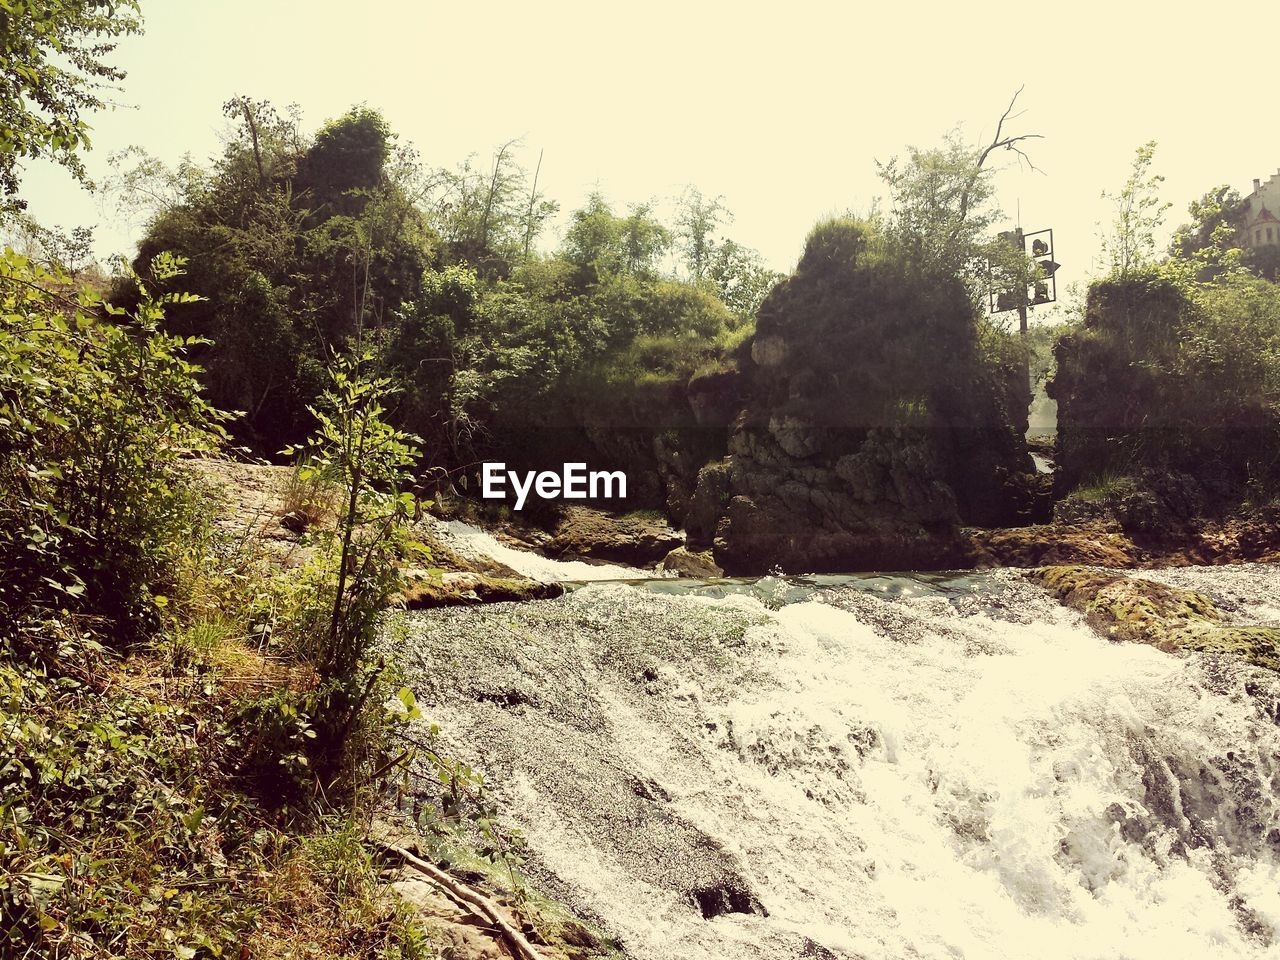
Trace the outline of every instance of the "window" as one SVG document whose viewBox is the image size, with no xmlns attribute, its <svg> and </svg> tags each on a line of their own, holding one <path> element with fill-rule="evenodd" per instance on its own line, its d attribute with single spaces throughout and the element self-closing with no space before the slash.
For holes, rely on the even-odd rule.
<svg viewBox="0 0 1280 960">
<path fill-rule="evenodd" d="M 1267 227 L 1265 232 L 1266 234 L 1266 239 L 1267 243 L 1271 243 L 1273 234 L 1273 227 Z"/>
<path fill-rule="evenodd" d="M 1262 230 L 1258 228 L 1255 232 L 1255 245 L 1260 245 L 1262 242 Z"/>
</svg>

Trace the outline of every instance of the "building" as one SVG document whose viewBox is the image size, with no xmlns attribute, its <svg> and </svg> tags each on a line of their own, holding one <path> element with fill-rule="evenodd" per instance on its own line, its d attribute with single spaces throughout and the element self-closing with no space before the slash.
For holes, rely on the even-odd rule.
<svg viewBox="0 0 1280 960">
<path fill-rule="evenodd" d="M 1256 177 L 1253 181 L 1253 192 L 1245 198 L 1243 236 L 1245 248 L 1280 247 L 1280 198 L 1280 170 L 1264 183 Z"/>
</svg>

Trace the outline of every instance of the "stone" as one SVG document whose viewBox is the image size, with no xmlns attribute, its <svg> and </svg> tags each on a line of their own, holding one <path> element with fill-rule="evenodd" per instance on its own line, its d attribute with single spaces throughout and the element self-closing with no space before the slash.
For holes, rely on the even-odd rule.
<svg viewBox="0 0 1280 960">
<path fill-rule="evenodd" d="M 710 550 L 695 552 L 683 547 L 679 547 L 669 553 L 662 561 L 661 569 L 677 573 L 681 576 L 700 579 L 710 579 L 724 577 L 724 570 L 716 564 Z"/>
<path fill-rule="evenodd" d="M 588 507 L 572 506 L 564 510 L 544 549 L 551 556 L 564 559 L 594 560 L 640 567 L 651 567 L 658 563 L 672 550 L 683 545 L 683 538 L 657 513 L 635 513 L 618 516 Z"/>
</svg>

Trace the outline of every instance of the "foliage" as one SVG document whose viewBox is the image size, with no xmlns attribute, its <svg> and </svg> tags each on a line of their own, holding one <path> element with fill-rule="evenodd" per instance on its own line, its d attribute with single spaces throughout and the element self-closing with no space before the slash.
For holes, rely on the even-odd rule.
<svg viewBox="0 0 1280 960">
<path fill-rule="evenodd" d="M 1102 254 L 1109 269 L 1121 280 L 1128 278 L 1133 272 L 1153 263 L 1158 252 L 1157 235 L 1170 204 L 1160 200 L 1159 191 L 1164 179 L 1162 175 L 1152 173 L 1151 169 L 1157 144 L 1151 141 L 1137 148 L 1129 176 L 1118 194 L 1103 192 L 1103 198 L 1112 201 L 1116 211 L 1116 218 L 1102 237 Z"/>
<path fill-rule="evenodd" d="M 714 245 L 714 233 L 717 227 L 730 216 L 722 201 L 723 197 L 707 198 L 695 187 L 689 186 L 682 196 L 676 218 L 677 233 L 686 268 L 691 278 L 696 282 L 702 280 L 710 264 Z"/>
<path fill-rule="evenodd" d="M 619 275 L 654 276 L 659 260 L 673 242 L 670 231 L 653 217 L 651 204 L 641 204 L 633 207 L 626 218 L 615 215 L 602 194 L 597 191 L 589 195 L 586 205 L 573 213 L 563 246 L 564 256 L 579 269 L 579 284 L 590 284 L 604 277 Z"/>
<path fill-rule="evenodd" d="M 382 680 L 382 665 L 371 661 L 385 608 L 401 587 L 400 563 L 408 553 L 425 554 L 425 547 L 407 538 L 407 526 L 419 508 L 413 495 L 405 489 L 411 479 L 407 469 L 418 460 L 413 437 L 386 423 L 384 402 L 392 390 L 389 380 L 369 373 L 374 358 L 371 353 L 335 358 L 329 370 L 330 385 L 312 412 L 319 424 L 315 433 L 303 447 L 285 452 L 303 457 L 303 477 L 316 476 L 335 489 L 338 502 L 336 526 L 317 529 L 319 556 L 311 581 L 313 610 L 327 615 L 306 618 L 312 628 L 320 627 L 308 656 L 317 673 L 318 689 L 307 699 L 305 719 L 315 740 L 316 771 L 327 794 L 336 786 L 351 788 L 352 765 L 362 760 L 348 739 Z"/>
<path fill-rule="evenodd" d="M 227 777 L 237 746 L 230 729 L 226 696 L 207 660 L 200 669 L 152 675 L 155 685 L 134 690 L 140 667 L 116 662 L 81 624 L 55 617 L 28 629 L 57 637 L 56 656 L 39 667 L 17 653 L 33 642 L 10 636 L 0 648 L 0 847 L 0 956 L 177 958 L 293 955 L 299 948 L 334 957 L 430 956 L 424 938 L 404 906 L 380 884 L 351 819 L 326 820 L 304 834 L 269 823 L 262 810 Z M 219 655 L 235 645 L 224 640 Z"/>
<path fill-rule="evenodd" d="M 70 603 L 78 610 L 108 617 L 122 641 L 138 637 L 154 626 L 164 595 L 191 544 L 192 505 L 181 460 L 192 453 L 214 449 L 221 442 L 223 417 L 202 396 L 195 368 L 184 356 L 196 342 L 160 330 L 165 308 L 192 299 L 184 294 L 153 295 L 140 280 L 141 302 L 130 317 L 83 290 L 73 296 L 50 291 L 61 279 L 8 250 L 0 261 L 0 358 L 0 473 L 4 480 L 0 505 L 0 603 L 13 617 L 45 603 Z M 152 265 L 158 283 L 179 277 L 182 262 L 162 255 Z M 101 322 L 92 315 L 100 309 L 118 322 Z"/>
<path fill-rule="evenodd" d="M 358 107 L 325 125 L 310 143 L 299 133 L 296 116 L 278 114 L 269 104 L 241 97 L 228 102 L 228 113 L 236 122 L 222 157 L 206 172 L 184 164 L 173 172 L 140 154 L 123 163 L 114 183 L 128 196 L 154 200 L 158 210 L 139 249 L 141 262 L 163 249 L 190 256 L 193 266 L 183 285 L 202 297 L 171 312 L 169 329 L 209 340 L 200 351 L 211 399 L 219 406 L 244 412 L 236 428 L 240 438 L 269 453 L 301 438 L 308 422 L 306 408 L 324 387 L 326 357 L 349 339 L 375 335 L 389 327 L 402 303 L 413 298 L 438 241 L 411 196 L 416 169 L 411 152 L 397 146 L 385 120 L 375 111 Z M 120 290 L 117 298 L 128 299 L 132 291 Z"/>
<path fill-rule="evenodd" d="M 1168 264 L 1101 281 L 1091 288 L 1083 325 L 1061 338 L 1055 348 L 1058 368 L 1049 390 L 1059 402 L 1060 473 L 1065 490 L 1103 475 L 1186 472 L 1204 488 L 1195 497 L 1238 502 L 1247 488 L 1270 488 L 1280 471 L 1280 297 L 1277 286 L 1241 270 L 1220 273 L 1213 282 L 1200 282 L 1177 260 Z"/>
<path fill-rule="evenodd" d="M 65 167 L 83 184 L 89 180 L 77 152 L 89 145 L 89 126 L 82 114 L 103 107 L 103 91 L 125 75 L 107 62 L 119 37 L 141 32 L 138 0 L 8 0 L 0 11 L 0 73 L 6 78 L 0 89 L 0 191 L 20 210 L 25 204 L 13 200 L 20 187 L 22 159 L 47 158 Z"/>
<path fill-rule="evenodd" d="M 998 122 L 992 141 L 987 145 L 971 144 L 956 130 L 945 135 L 941 146 L 924 149 L 909 146 L 906 158 L 893 157 L 885 163 L 877 162 L 879 174 L 889 189 L 889 211 L 873 217 L 882 233 L 898 246 L 898 254 L 919 266 L 963 281 L 976 305 L 986 300 L 988 277 L 993 268 L 1013 278 L 1015 287 L 1031 279 L 1031 268 L 1023 252 L 990 235 L 1002 214 L 996 202 L 994 182 L 995 169 L 988 162 L 997 151 L 1013 152 L 1021 163 L 1035 170 L 1022 145 L 1039 134 L 1007 134 L 1005 124 L 1017 117 L 1012 112 L 1022 88 L 1018 89 Z"/>
<path fill-rule="evenodd" d="M 721 301 L 744 323 L 752 322 L 765 298 L 783 275 L 766 267 L 758 253 L 729 239 L 725 239 L 715 245 L 711 251 L 705 276 L 713 285 Z"/>
<path fill-rule="evenodd" d="M 268 820 L 266 805 L 244 791 L 245 716 L 262 719 L 259 742 L 288 730 L 263 704 L 283 718 L 299 697 L 288 672 L 276 674 L 276 690 L 242 699 L 224 674 L 267 664 L 240 644 L 262 586 L 239 547 L 211 534 L 205 509 L 211 501 L 186 470 L 189 455 L 217 449 L 221 419 L 199 395 L 195 369 L 182 356 L 191 344 L 160 330 L 163 309 L 185 301 L 181 294 L 152 295 L 150 281 L 138 281 L 141 301 L 129 317 L 59 275 L 7 250 L 0 266 L 0 667 L 0 956 L 177 958 L 281 955 L 300 948 L 329 956 L 426 956 L 424 937 L 378 883 L 351 825 L 315 827 L 309 840 Z M 176 280 L 181 263 L 161 256 L 151 272 L 160 283 Z M 275 742 L 274 764 L 285 771 L 294 760 L 287 743 Z M 148 640 L 121 651 L 121 640 Z"/>
<path fill-rule="evenodd" d="M 442 237 L 449 261 L 470 263 L 489 276 L 504 276 L 515 263 L 528 259 L 531 245 L 558 209 L 557 203 L 544 199 L 537 191 L 535 183 L 529 186 L 526 172 L 514 158 L 521 141 L 511 140 L 498 146 L 487 169 L 481 168 L 473 154 L 453 169 L 440 169 L 433 172 L 423 198 L 431 221 Z"/>
<path fill-rule="evenodd" d="M 1239 267 L 1242 256 L 1238 241 L 1246 207 L 1240 193 L 1224 183 L 1207 192 L 1187 207 L 1193 222 L 1178 227 L 1174 232 L 1170 247 L 1170 256 L 1195 266 L 1195 280 L 1206 281 L 1214 279 L 1223 273 Z"/>
</svg>

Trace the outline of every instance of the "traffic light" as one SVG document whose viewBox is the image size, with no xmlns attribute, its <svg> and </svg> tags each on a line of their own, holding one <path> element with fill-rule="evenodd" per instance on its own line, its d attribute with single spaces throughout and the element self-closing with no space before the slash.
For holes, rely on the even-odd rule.
<svg viewBox="0 0 1280 960">
<path fill-rule="evenodd" d="M 1037 267 L 1038 275 L 1031 285 L 1028 301 L 1029 306 L 1040 305 L 1056 301 L 1056 282 L 1055 275 L 1060 265 L 1053 258 L 1053 233 L 1051 228 L 1026 235 L 1025 239 L 1030 240 L 1031 256 Z"/>
<path fill-rule="evenodd" d="M 1029 240 L 1030 256 L 1037 268 L 1036 277 L 1028 283 L 1025 293 L 1019 292 L 1020 283 L 1012 278 L 993 262 L 989 264 L 991 300 L 991 311 L 997 313 L 1056 301 L 1056 282 L 1055 275 L 1060 265 L 1054 260 L 1053 237 L 1052 228 L 1026 234 L 1019 228 L 998 233 L 999 240 L 1010 245 L 1021 254 L 1026 255 Z"/>
</svg>

